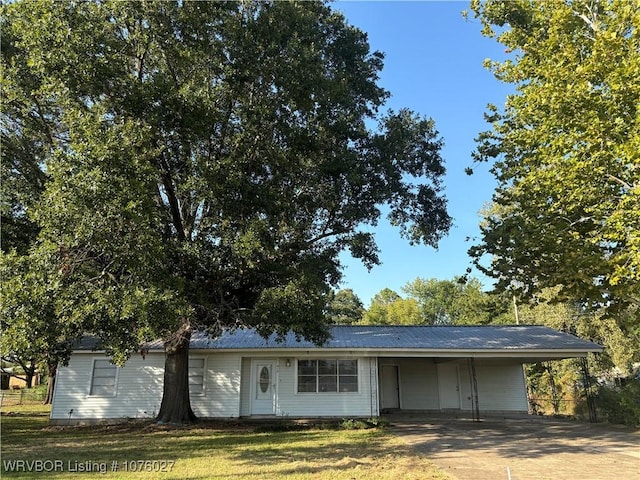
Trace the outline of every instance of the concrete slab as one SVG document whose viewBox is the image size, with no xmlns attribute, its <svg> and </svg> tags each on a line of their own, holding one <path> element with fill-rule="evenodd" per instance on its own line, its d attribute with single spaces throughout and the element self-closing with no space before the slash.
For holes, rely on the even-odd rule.
<svg viewBox="0 0 640 480">
<path fill-rule="evenodd" d="M 460 480 L 492 480 L 497 479 L 530 480 L 640 480 L 640 430 L 636 430 L 603 424 L 593 424 L 529 416 L 517 418 L 483 419 L 479 423 L 467 418 L 439 417 L 400 414 L 388 416 L 392 431 L 402 438 L 413 448 L 427 457 L 454 478 Z"/>
</svg>

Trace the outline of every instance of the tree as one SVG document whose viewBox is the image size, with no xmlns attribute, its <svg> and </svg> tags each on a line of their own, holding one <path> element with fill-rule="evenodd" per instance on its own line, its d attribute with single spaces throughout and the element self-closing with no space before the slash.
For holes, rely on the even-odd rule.
<svg viewBox="0 0 640 480">
<path fill-rule="evenodd" d="M 37 368 L 46 373 L 48 379 L 45 403 L 51 403 L 54 389 L 58 363 L 66 364 L 74 344 L 82 336 L 82 325 L 74 322 L 58 322 L 57 318 L 55 298 L 59 295 L 60 275 L 50 269 L 42 260 L 34 256 L 20 255 L 13 252 L 3 255 L 0 265 L 0 275 L 3 280 L 3 286 L 0 296 L 2 311 L 0 318 L 0 355 L 3 360 L 19 365 L 24 372 L 26 384 L 30 387 Z"/>
<path fill-rule="evenodd" d="M 623 330 L 618 323 L 603 312 L 586 311 L 577 304 L 552 302 L 550 300 L 556 297 L 556 291 L 544 290 L 532 301 L 519 306 L 520 321 L 527 324 L 541 324 L 591 340 L 603 346 L 604 352 L 589 359 L 591 374 L 598 377 L 610 376 L 614 372 L 623 377 L 632 373 L 634 363 L 640 360 L 640 353 L 637 348 L 640 338 L 636 333 Z M 584 365 L 577 359 L 568 359 L 555 362 L 546 362 L 528 366 L 526 370 L 529 386 L 534 396 L 538 400 L 546 398 L 550 399 L 555 414 L 559 413 L 561 398 L 568 398 L 573 400 L 582 396 L 584 387 Z M 563 413 L 574 413 L 570 410 Z"/>
<path fill-rule="evenodd" d="M 422 323 L 435 325 L 458 324 L 482 324 L 491 323 L 496 313 L 491 300 L 491 296 L 482 290 L 482 284 L 476 279 L 465 280 L 462 276 L 451 280 L 424 279 L 418 278 L 408 283 L 403 287 L 403 291 L 418 302 Z"/>
<path fill-rule="evenodd" d="M 640 13 L 634 3 L 623 0 L 593 0 L 540 2 L 491 0 L 472 2 L 472 9 L 483 24 L 483 35 L 496 38 L 513 56 L 504 62 L 486 62 L 499 80 L 513 84 L 517 92 L 508 97 L 503 112 L 490 105 L 487 117 L 492 129 L 479 135 L 475 160 L 493 162 L 492 170 L 499 183 L 493 198 L 494 208 L 484 219 L 481 243 L 469 251 L 482 271 L 498 280 L 497 289 L 506 290 L 518 285 L 521 294 L 528 298 L 545 287 L 557 287 L 557 301 L 577 301 L 592 309 L 607 308 L 610 314 L 622 313 L 631 305 L 640 305 L 640 167 Z M 482 260 L 485 255 L 491 256 L 491 264 L 483 267 Z"/>
<path fill-rule="evenodd" d="M 385 288 L 375 295 L 372 299 L 370 307 L 363 315 L 362 323 L 369 325 L 416 325 L 421 323 L 420 314 L 417 302 L 413 299 L 405 299 L 389 288 Z"/>
<path fill-rule="evenodd" d="M 100 336 L 107 351 L 121 364 L 145 340 L 162 337 L 166 353 L 164 388 L 158 421 L 180 423 L 194 420 L 188 393 L 188 345 L 195 328 L 215 335 L 223 328 L 253 326 L 263 335 L 291 332 L 319 343 L 328 335 L 325 313 L 328 291 L 341 280 L 340 252 L 346 249 L 370 267 L 378 263 L 376 240 L 364 228 L 377 223 L 383 203 L 389 207 L 391 221 L 409 241 L 435 245 L 451 224 L 439 181 L 444 173 L 440 151 L 442 143 L 432 121 L 405 110 L 381 113 L 388 93 L 377 85 L 383 55 L 369 51 L 366 36 L 323 3 L 265 2 L 72 2 L 61 4 L 50 2 L 17 2 L 2 6 L 3 54 L 12 122 L 25 124 L 32 110 L 24 97 L 49 106 L 43 117 L 54 129 L 34 163 L 47 175 L 43 193 L 27 209 L 28 218 L 39 227 L 38 242 L 27 255 L 55 259 L 49 273 L 58 273 L 54 310 L 57 323 L 82 324 L 85 330 Z M 367 126 L 378 121 L 376 132 Z"/>
<path fill-rule="evenodd" d="M 617 321 L 609 317 L 602 311 L 598 312 L 586 311 L 577 304 L 551 302 L 556 296 L 555 292 L 547 289 L 541 292 L 532 302 L 520 306 L 519 313 L 522 322 L 528 324 L 541 324 L 591 340 L 603 346 L 605 350 L 603 354 L 596 357 L 595 362 L 600 373 L 615 367 L 621 372 L 629 374 L 634 363 L 640 360 L 640 352 L 637 348 L 640 338 L 636 333 L 623 330 Z"/>
<path fill-rule="evenodd" d="M 330 323 L 335 324 L 351 324 L 358 323 L 362 318 L 364 311 L 364 307 L 362 302 L 352 289 L 342 289 L 335 292 L 330 292 L 328 302 L 327 313 Z"/>
</svg>

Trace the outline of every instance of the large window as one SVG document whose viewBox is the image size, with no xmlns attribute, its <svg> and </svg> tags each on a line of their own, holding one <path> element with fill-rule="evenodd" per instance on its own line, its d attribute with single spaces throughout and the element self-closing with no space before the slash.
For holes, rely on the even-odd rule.
<svg viewBox="0 0 640 480">
<path fill-rule="evenodd" d="M 189 381 L 189 391 L 191 395 L 204 395 L 204 370 L 205 358 L 189 358 L 189 369 L 188 373 Z"/>
<path fill-rule="evenodd" d="M 315 393 L 358 392 L 358 369 L 357 360 L 317 359 L 319 360 L 298 360 L 298 378 L 297 389 L 298 393 Z"/>
<path fill-rule="evenodd" d="M 112 396 L 116 394 L 116 386 L 117 366 L 113 364 L 108 360 L 94 359 L 90 391 L 90 395 L 103 396 Z"/>
</svg>

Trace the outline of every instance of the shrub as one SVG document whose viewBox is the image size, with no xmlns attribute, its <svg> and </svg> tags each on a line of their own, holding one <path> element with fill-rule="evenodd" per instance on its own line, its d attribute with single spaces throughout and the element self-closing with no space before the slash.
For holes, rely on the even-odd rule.
<svg viewBox="0 0 640 480">
<path fill-rule="evenodd" d="M 635 427 L 640 426 L 640 380 L 630 380 L 625 386 L 612 388 L 603 386 L 599 388 L 596 398 L 596 403 L 598 410 L 604 414 L 610 423 L 622 424 Z"/>
</svg>

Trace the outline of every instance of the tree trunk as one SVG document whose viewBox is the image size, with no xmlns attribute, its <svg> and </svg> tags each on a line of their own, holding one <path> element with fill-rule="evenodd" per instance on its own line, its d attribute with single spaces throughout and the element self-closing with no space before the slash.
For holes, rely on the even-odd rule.
<svg viewBox="0 0 640 480">
<path fill-rule="evenodd" d="M 173 336 L 165 342 L 165 365 L 163 395 L 159 413 L 155 421 L 161 424 L 171 424 L 178 425 L 195 422 L 197 418 L 191 408 L 190 402 L 188 378 L 189 346 L 191 335 L 191 329 L 189 324 L 185 322 Z"/>
<path fill-rule="evenodd" d="M 57 369 L 57 364 L 52 364 L 48 366 L 48 372 L 47 389 L 45 398 L 42 404 L 47 405 L 52 404 L 56 377 Z"/>
<path fill-rule="evenodd" d="M 35 375 L 35 367 L 31 367 L 33 368 L 25 368 L 24 371 L 26 386 L 26 388 L 32 388 L 33 384 L 33 379 Z"/>
</svg>

